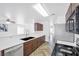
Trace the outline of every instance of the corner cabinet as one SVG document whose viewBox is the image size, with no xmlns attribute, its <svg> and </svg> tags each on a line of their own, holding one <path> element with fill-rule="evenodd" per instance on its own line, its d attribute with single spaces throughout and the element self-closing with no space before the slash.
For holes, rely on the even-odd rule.
<svg viewBox="0 0 79 59">
<path fill-rule="evenodd" d="M 40 36 L 42 37 L 36 38 L 34 39 L 24 43 L 23 46 L 24 52 L 24 56 L 28 56 L 34 51 L 41 45 L 45 42 L 45 36 Z"/>
<path fill-rule="evenodd" d="M 34 26 L 34 30 L 37 31 L 43 31 L 43 24 L 37 23 L 35 23 Z"/>
<path fill-rule="evenodd" d="M 66 18 L 66 20 L 68 20 L 75 10 L 78 5 L 79 7 L 79 3 L 70 3 L 70 4 L 65 16 Z"/>
</svg>

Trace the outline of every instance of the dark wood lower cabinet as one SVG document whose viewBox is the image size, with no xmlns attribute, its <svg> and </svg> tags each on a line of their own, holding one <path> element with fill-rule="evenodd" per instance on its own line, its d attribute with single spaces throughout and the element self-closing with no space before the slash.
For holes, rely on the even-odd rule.
<svg viewBox="0 0 79 59">
<path fill-rule="evenodd" d="M 31 54 L 33 46 L 33 42 L 31 41 L 24 43 L 23 47 L 24 45 L 24 51 L 23 49 L 24 53 L 24 56 L 29 56 L 27 55 Z"/>
<path fill-rule="evenodd" d="M 45 36 L 42 36 L 41 39 L 41 43 L 44 43 L 45 41 Z"/>
<path fill-rule="evenodd" d="M 23 46 L 24 46 L 24 51 L 23 49 L 24 53 L 24 56 L 28 56 L 34 51 L 41 45 L 45 42 L 45 36 L 41 36 L 41 37 L 35 39 L 27 42 L 25 42 Z"/>
<path fill-rule="evenodd" d="M 4 50 L 1 51 L 1 56 L 4 56 Z"/>
<path fill-rule="evenodd" d="M 37 39 L 34 39 L 33 42 L 33 51 L 35 51 L 38 47 L 37 43 L 38 45 L 38 43 Z"/>
</svg>

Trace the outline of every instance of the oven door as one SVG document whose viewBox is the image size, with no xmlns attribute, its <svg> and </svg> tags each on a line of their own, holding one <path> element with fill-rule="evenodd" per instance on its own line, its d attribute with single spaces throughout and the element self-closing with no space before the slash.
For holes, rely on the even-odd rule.
<svg viewBox="0 0 79 59">
<path fill-rule="evenodd" d="M 23 56 L 23 44 L 21 44 L 7 49 L 5 50 L 4 51 L 4 56 Z"/>
</svg>

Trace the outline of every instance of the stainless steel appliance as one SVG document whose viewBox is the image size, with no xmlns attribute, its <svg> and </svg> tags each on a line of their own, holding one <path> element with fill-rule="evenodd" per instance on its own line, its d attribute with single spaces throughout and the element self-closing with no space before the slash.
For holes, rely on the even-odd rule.
<svg viewBox="0 0 79 59">
<path fill-rule="evenodd" d="M 23 44 L 21 44 L 7 49 L 5 50 L 4 51 L 4 56 L 23 56 Z"/>
</svg>

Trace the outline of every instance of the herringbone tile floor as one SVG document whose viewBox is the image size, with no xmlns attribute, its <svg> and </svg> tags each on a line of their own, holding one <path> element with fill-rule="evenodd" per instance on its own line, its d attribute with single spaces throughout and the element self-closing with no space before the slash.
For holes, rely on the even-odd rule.
<svg viewBox="0 0 79 59">
<path fill-rule="evenodd" d="M 46 42 L 43 44 L 33 52 L 30 56 L 50 56 L 50 50 L 49 46 L 47 42 Z"/>
</svg>

